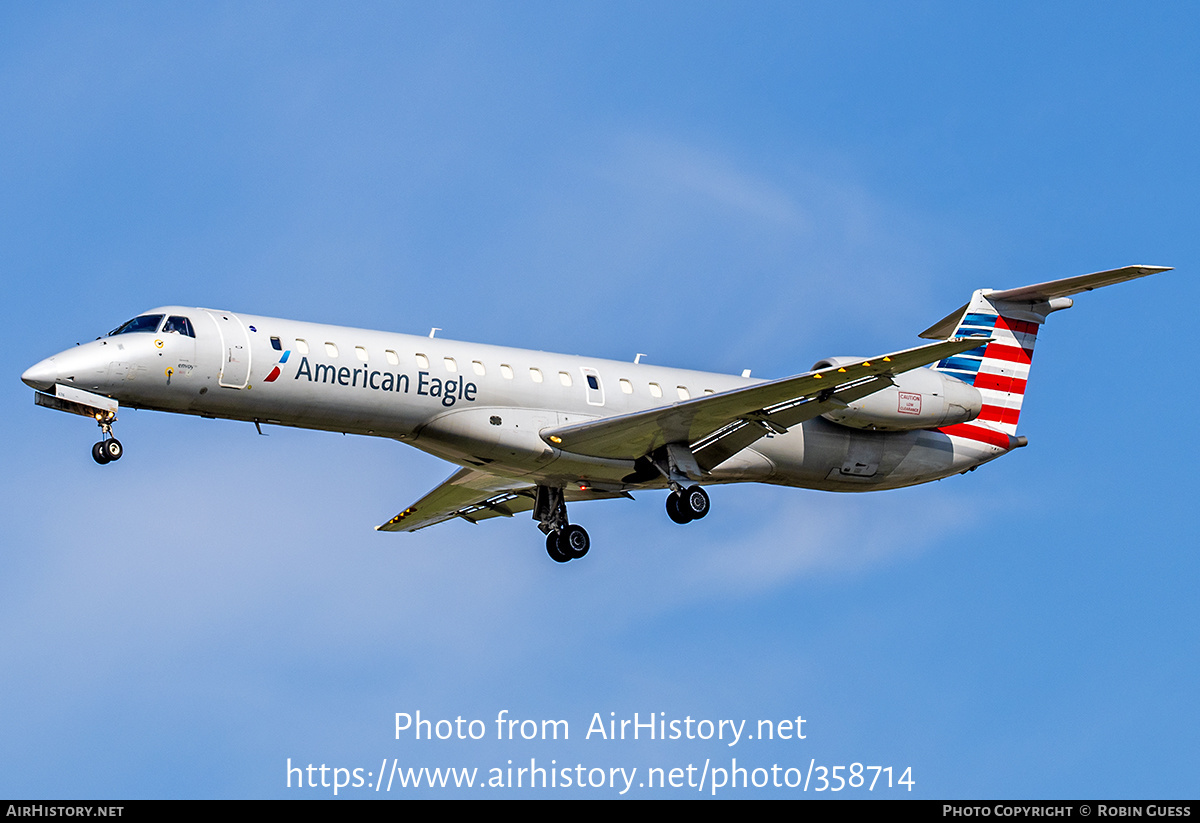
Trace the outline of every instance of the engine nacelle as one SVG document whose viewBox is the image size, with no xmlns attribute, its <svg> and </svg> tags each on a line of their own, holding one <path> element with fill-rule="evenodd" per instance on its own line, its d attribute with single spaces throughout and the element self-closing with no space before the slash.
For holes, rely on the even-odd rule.
<svg viewBox="0 0 1200 823">
<path fill-rule="evenodd" d="M 978 417 L 982 409 L 982 394 L 972 386 L 956 378 L 928 368 L 917 368 L 892 377 L 896 384 L 850 403 L 846 408 L 824 413 L 823 417 L 835 423 L 853 428 L 886 431 L 925 429 L 971 421 Z M 813 370 L 864 362 L 863 358 L 833 357 L 814 363 Z"/>
</svg>

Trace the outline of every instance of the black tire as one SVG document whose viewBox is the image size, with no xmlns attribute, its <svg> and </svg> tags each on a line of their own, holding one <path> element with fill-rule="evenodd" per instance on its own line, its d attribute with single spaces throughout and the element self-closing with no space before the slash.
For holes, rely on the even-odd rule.
<svg viewBox="0 0 1200 823">
<path fill-rule="evenodd" d="M 104 442 L 96 442 L 92 448 L 92 455 L 94 460 L 99 464 L 103 465 L 110 462 Z"/>
<path fill-rule="evenodd" d="M 672 521 L 678 524 L 685 524 L 691 521 L 691 518 L 684 507 L 682 497 L 680 494 L 673 492 L 667 496 L 666 504 L 666 508 L 668 515 Z"/>
<path fill-rule="evenodd" d="M 710 501 L 706 492 L 696 484 L 684 491 L 680 508 L 688 515 L 691 520 L 699 520 L 706 516 L 710 509 Z"/>
<path fill-rule="evenodd" d="M 547 535 L 546 544 L 547 553 L 554 561 L 560 563 L 564 563 L 569 561 L 571 557 L 559 548 L 559 539 L 560 533 L 556 531 L 552 531 Z"/>
<path fill-rule="evenodd" d="M 561 533 L 559 541 L 560 550 L 571 559 L 581 558 L 587 554 L 590 548 L 590 538 L 585 529 L 577 525 L 570 525 Z"/>
<path fill-rule="evenodd" d="M 101 446 L 107 456 L 109 461 L 118 461 L 123 454 L 123 447 L 117 439 L 113 438 L 106 441 L 102 441 Z"/>
</svg>

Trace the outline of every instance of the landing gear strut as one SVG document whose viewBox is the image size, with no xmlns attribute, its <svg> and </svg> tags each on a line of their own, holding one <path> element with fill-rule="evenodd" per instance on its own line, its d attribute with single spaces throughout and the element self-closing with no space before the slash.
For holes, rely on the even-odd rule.
<svg viewBox="0 0 1200 823">
<path fill-rule="evenodd" d="M 669 518 L 676 523 L 683 524 L 700 519 L 707 515 L 710 508 L 710 502 L 707 494 L 698 484 L 685 489 L 681 487 L 677 488 L 667 497 L 666 508 Z"/>
<path fill-rule="evenodd" d="M 562 489 L 543 486 L 538 486 L 536 493 L 533 517 L 539 521 L 538 527 L 546 534 L 546 549 L 550 557 L 557 562 L 562 563 L 585 556 L 590 548 L 590 539 L 585 529 L 580 526 L 568 524 L 565 502 Z"/>
<path fill-rule="evenodd" d="M 93 445 L 92 450 L 93 460 L 102 465 L 119 459 L 123 454 L 122 444 L 112 435 L 111 426 L 116 417 L 96 418 L 102 432 L 102 439 Z"/>
</svg>

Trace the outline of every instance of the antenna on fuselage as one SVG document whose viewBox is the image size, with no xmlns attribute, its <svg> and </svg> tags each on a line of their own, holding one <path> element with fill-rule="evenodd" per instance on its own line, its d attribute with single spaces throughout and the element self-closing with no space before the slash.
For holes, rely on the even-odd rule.
<svg viewBox="0 0 1200 823">
<path fill-rule="evenodd" d="M 635 357 L 635 360 L 633 361 L 635 365 L 639 364 L 640 358 L 644 356 L 648 356 L 644 353 L 637 353 Z"/>
<path fill-rule="evenodd" d="M 439 327 L 432 327 L 429 336 L 430 339 L 434 338 L 436 331 L 443 330 Z"/>
</svg>

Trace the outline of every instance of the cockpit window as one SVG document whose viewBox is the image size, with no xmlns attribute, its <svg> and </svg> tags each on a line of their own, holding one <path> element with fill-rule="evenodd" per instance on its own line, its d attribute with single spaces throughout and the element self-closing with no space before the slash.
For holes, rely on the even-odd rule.
<svg viewBox="0 0 1200 823">
<path fill-rule="evenodd" d="M 144 315 L 133 318 L 110 332 L 107 336 L 113 336 L 121 334 L 136 332 L 147 332 L 152 333 L 156 331 L 164 315 Z"/>
<path fill-rule="evenodd" d="M 188 318 L 180 316 L 169 316 L 163 328 L 163 333 L 175 333 L 194 338 L 195 336 L 192 326 Z"/>
</svg>

